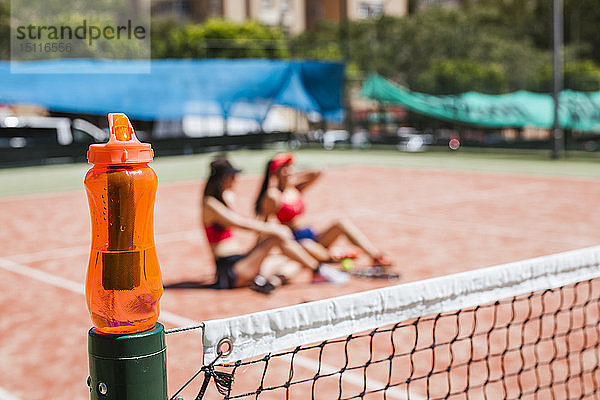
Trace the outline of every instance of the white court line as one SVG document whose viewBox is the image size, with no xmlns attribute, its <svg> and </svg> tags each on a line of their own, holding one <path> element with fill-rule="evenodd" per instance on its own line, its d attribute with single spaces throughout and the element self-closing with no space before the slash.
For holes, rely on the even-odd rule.
<svg viewBox="0 0 600 400">
<path fill-rule="evenodd" d="M 454 204 L 476 200 L 484 200 L 513 195 L 529 194 L 546 190 L 549 185 L 544 183 L 521 184 L 518 189 L 498 188 L 457 193 L 440 196 L 427 203 L 422 202 L 404 207 L 403 212 L 417 211 L 432 206 Z M 0 268 L 38 280 L 80 294 L 84 294 L 83 285 L 56 276 L 0 257 Z M 65 249 L 55 249 L 25 254 L 17 255 L 10 257 L 23 262 L 32 262 L 83 254 L 89 252 L 89 246 L 79 246 Z M 202 238 L 198 230 L 190 230 L 161 235 L 157 236 L 157 243 L 166 243 L 184 240 L 192 240 Z M 195 325 L 200 322 L 162 310 L 161 315 L 161 321 L 167 322 L 177 327 Z M 363 387 L 363 377 L 358 374 L 347 373 L 343 375 L 343 380 L 359 387 Z M 309 358 L 299 356 L 294 359 L 301 366 L 312 369 L 318 368 L 318 362 Z M 344 210 L 352 215 L 366 215 L 376 213 L 375 210 L 365 207 L 358 207 Z M 390 397 L 400 399 L 408 399 L 407 394 L 402 390 L 391 388 L 386 391 Z M 385 383 L 369 379 L 367 383 L 367 389 L 371 390 L 385 387 Z M 312 214 L 320 218 L 327 215 L 339 215 L 340 210 L 331 210 Z M 321 370 L 325 373 L 337 371 L 334 367 L 321 363 Z M 401 203 L 396 201 L 378 205 L 377 207 L 396 206 Z M 418 400 L 423 398 L 411 393 L 411 398 Z M 494 233 L 503 233 L 501 229 Z"/>
<path fill-rule="evenodd" d="M 493 235 L 516 239 L 554 244 L 576 243 L 582 246 L 588 243 L 590 246 L 597 243 L 597 241 L 591 240 L 589 236 L 580 236 L 569 234 L 566 238 L 564 233 L 545 231 L 531 230 L 529 226 L 524 230 L 515 231 L 514 227 L 505 227 L 497 225 L 496 226 L 484 223 L 475 223 L 465 220 L 449 219 L 445 220 L 452 225 L 451 230 L 455 232 L 465 232 L 477 235 Z M 435 221 L 424 221 L 417 216 L 407 215 L 403 215 L 402 226 L 409 226 L 421 228 L 441 230 L 439 224 Z"/>
<path fill-rule="evenodd" d="M 321 375 L 333 374 L 339 371 L 339 369 L 317 361 L 313 359 L 301 356 L 294 356 L 294 364 L 298 365 L 313 371 L 317 371 L 320 366 Z M 390 387 L 385 392 L 389 397 L 401 400 L 406 400 L 410 399 L 415 400 L 425 400 L 425 398 L 411 391 L 410 397 L 406 391 L 394 387 Z M 342 376 L 342 380 L 358 387 L 363 387 L 364 383 L 364 377 L 358 373 L 346 372 Z M 385 387 L 386 383 L 376 380 L 368 378 L 366 386 L 366 392 L 381 389 Z"/>
<path fill-rule="evenodd" d="M 0 400 L 20 400 L 20 398 L 12 394 L 4 389 L 0 387 Z"/>
<path fill-rule="evenodd" d="M 550 186 L 545 183 L 532 183 L 520 185 L 519 191 L 505 188 L 498 188 L 487 190 L 480 190 L 453 194 L 441 196 L 428 203 L 422 202 L 415 204 L 407 204 L 397 201 L 377 204 L 378 210 L 368 207 L 361 206 L 334 210 L 327 210 L 320 212 L 312 213 L 311 217 L 320 220 L 327 217 L 333 218 L 339 217 L 340 212 L 348 214 L 352 217 L 360 217 L 381 214 L 382 210 L 402 205 L 402 211 L 386 211 L 387 219 L 399 218 L 401 226 L 412 226 L 439 229 L 438 222 L 425 220 L 419 215 L 411 215 L 411 212 L 417 212 L 430 207 L 454 205 L 475 200 L 486 200 L 515 195 L 523 195 L 543 192 Z M 539 231 L 531 232 L 515 231 L 513 226 L 493 226 L 488 223 L 476 223 L 464 220 L 449 220 L 455 222 L 450 229 L 469 232 L 478 231 L 482 234 L 489 234 L 519 239 L 532 240 L 535 236 L 535 240 L 555 244 L 564 244 L 564 234 L 560 234 L 550 231 L 551 226 L 546 223 L 544 234 L 539 236 Z M 585 242 L 586 238 L 574 238 Z M 456 209 L 448 212 L 454 214 Z"/>
<path fill-rule="evenodd" d="M 48 191 L 25 194 L 18 194 L 3 196 L 5 195 L 0 195 L 0 203 L 5 202 L 11 202 L 25 200 L 45 200 L 75 194 L 82 194 L 85 198 L 85 191 L 82 180 L 80 188 L 69 188 L 59 191 Z M 178 181 L 159 182 L 159 188 L 162 188 L 174 186 L 180 186 L 199 185 L 206 181 L 204 177 L 200 177 L 197 179 Z M 241 174 L 240 181 L 254 180 L 258 174 Z M 86 172 L 85 170 L 82 174 L 82 179 Z M 90 164 L 90 169 L 92 168 Z"/>
<path fill-rule="evenodd" d="M 181 327 L 195 325 L 197 325 L 201 322 L 194 320 L 163 310 L 161 308 L 160 313 L 160 320 L 171 324 L 178 328 Z"/>
<path fill-rule="evenodd" d="M 41 282 L 49 284 L 56 287 L 62 288 L 77 294 L 84 295 L 85 293 L 84 285 L 80 283 L 62 278 L 57 276 L 4 258 L 0 258 L 0 268 Z M 162 321 L 178 326 L 197 324 L 199 322 L 165 311 L 161 311 L 160 315 Z"/>
<path fill-rule="evenodd" d="M 27 263 L 51 260 L 80 255 L 89 253 L 90 249 L 90 245 L 75 246 L 66 248 L 56 248 L 35 252 L 5 256 L 7 258 L 18 261 L 18 262 Z M 166 234 L 157 235 L 156 242 L 159 243 L 171 243 L 186 240 L 198 240 L 203 238 L 198 229 L 184 231 L 174 232 Z"/>
<path fill-rule="evenodd" d="M 84 286 L 80 283 L 62 278 L 54 275 L 4 258 L 0 258 L 0 268 L 32 279 L 82 295 L 84 295 Z M 200 322 L 163 310 L 160 314 L 160 320 L 179 327 L 199 324 Z M 346 372 L 342 377 L 343 381 L 353 384 L 359 387 L 363 387 L 363 377 L 357 373 Z M 318 368 L 319 364 L 317 361 L 301 356 L 297 356 L 294 361 L 304 367 L 314 369 Z M 390 388 L 386 392 L 390 397 L 402 400 L 409 399 L 404 392 L 394 388 Z M 367 389 L 373 390 L 385 387 L 387 384 L 370 378 L 367 382 Z M 339 370 L 321 362 L 321 370 L 327 373 Z M 410 398 L 417 400 L 425 400 L 421 398 L 411 394 Z M 9 398 L 6 400 L 15 400 Z"/>
<path fill-rule="evenodd" d="M 474 201 L 495 199 L 501 197 L 507 197 L 515 195 L 523 195 L 545 191 L 550 185 L 543 183 L 529 183 L 520 185 L 507 187 L 500 187 L 489 189 L 482 189 L 464 192 L 454 193 L 431 198 L 428 202 L 419 201 L 411 204 L 410 198 L 405 201 L 397 201 L 377 203 L 377 210 L 368 206 L 344 208 L 341 209 L 342 212 L 346 212 L 356 216 L 372 215 L 379 214 L 383 210 L 396 206 L 402 205 L 401 214 L 418 211 L 431 207 L 451 205 Z M 312 213 L 310 217 L 315 216 L 319 218 L 326 216 L 339 216 L 340 214 L 340 209 L 335 209 Z"/>
<path fill-rule="evenodd" d="M 518 190 L 503 188 L 497 188 L 486 190 L 478 190 L 441 196 L 428 203 L 422 202 L 404 205 L 401 213 L 391 213 L 403 218 L 406 213 L 422 210 L 427 207 L 454 204 L 476 200 L 484 200 L 496 198 L 500 196 L 528 194 L 538 192 L 546 189 L 550 186 L 545 183 L 530 183 L 521 185 Z M 29 253 L 4 256 L 17 261 L 27 263 L 58 259 L 71 256 L 89 253 L 89 245 L 86 246 L 76 246 L 68 248 L 52 249 Z M 157 235 L 157 243 L 170 243 L 185 240 L 198 240 L 202 238 L 199 230 L 195 229 Z M 353 216 L 375 215 L 379 212 L 371 208 L 358 206 L 341 210 Z M 336 217 L 340 215 L 340 209 L 312 213 L 311 218 L 320 219 L 326 216 Z M 528 235 L 523 236 L 513 233 L 505 232 L 499 227 L 494 233 L 517 238 L 531 239 Z M 378 208 L 383 209 L 399 205 L 403 202 L 378 203 Z"/>
<path fill-rule="evenodd" d="M 49 284 L 56 287 L 62 288 L 75 293 L 83 295 L 85 293 L 84 286 L 80 283 L 62 278 L 52 274 L 3 258 L 0 258 L 0 268 L 38 281 Z"/>
<path fill-rule="evenodd" d="M 28 263 L 64 258 L 89 253 L 90 249 L 90 245 L 83 245 L 81 246 L 76 246 L 65 248 L 56 248 L 23 254 L 19 254 L 4 256 L 19 262 Z"/>
</svg>

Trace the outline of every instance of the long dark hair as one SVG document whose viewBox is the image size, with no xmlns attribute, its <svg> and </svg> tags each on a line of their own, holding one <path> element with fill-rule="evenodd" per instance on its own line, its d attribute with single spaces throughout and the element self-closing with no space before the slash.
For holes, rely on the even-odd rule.
<svg viewBox="0 0 600 400">
<path fill-rule="evenodd" d="M 203 191 L 203 198 L 209 197 L 214 197 L 222 203 L 227 205 L 223 198 L 224 184 L 227 178 L 238 173 L 239 171 L 231 165 L 225 156 L 220 156 L 210 163 L 210 174 Z"/>
<path fill-rule="evenodd" d="M 271 175 L 270 171 L 271 165 L 273 160 L 269 160 L 266 165 L 263 182 L 256 201 L 255 206 L 255 214 L 258 215 L 262 214 L 262 201 L 265 195 L 268 188 Z"/>
</svg>

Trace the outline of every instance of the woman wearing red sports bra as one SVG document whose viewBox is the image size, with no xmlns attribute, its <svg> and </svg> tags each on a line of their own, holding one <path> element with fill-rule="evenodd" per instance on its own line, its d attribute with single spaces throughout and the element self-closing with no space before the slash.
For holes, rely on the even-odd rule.
<svg viewBox="0 0 600 400">
<path fill-rule="evenodd" d="M 263 293 L 268 293 L 281 283 L 281 278 L 277 275 L 266 277 L 260 276 L 260 267 L 272 248 L 276 247 L 280 248 L 283 254 L 289 258 L 312 270 L 314 280 L 337 283 L 342 283 L 348 280 L 347 276 L 341 275 L 330 267 L 323 265 L 309 254 L 293 240 L 292 232 L 286 227 L 279 224 L 262 222 L 254 219 L 241 216 L 235 212 L 229 207 L 225 198 L 234 185 L 236 176 L 240 171 L 232 166 L 226 158 L 219 158 L 211 163 L 211 172 L 203 192 L 201 216 L 207 239 L 215 259 L 216 267 L 216 281 L 211 287 L 219 289 L 225 289 L 250 285 L 253 289 Z M 254 231 L 263 235 L 264 239 L 259 241 L 250 251 L 244 251 L 239 243 L 235 240 L 232 227 Z"/>
<path fill-rule="evenodd" d="M 344 236 L 373 259 L 373 266 L 391 266 L 391 261 L 378 250 L 358 228 L 346 219 L 340 219 L 322 232 L 316 234 L 303 218 L 305 206 L 302 192 L 317 180 L 321 174 L 320 171 L 309 171 L 293 172 L 294 156 L 288 152 L 277 155 L 267 163 L 265 174 L 262 186 L 255 205 L 255 213 L 266 221 L 273 215 L 283 224 L 287 226 L 292 230 L 294 237 L 313 257 L 322 262 L 343 258 L 347 256 L 355 256 L 355 254 L 332 255 L 329 248 L 338 237 Z"/>
</svg>

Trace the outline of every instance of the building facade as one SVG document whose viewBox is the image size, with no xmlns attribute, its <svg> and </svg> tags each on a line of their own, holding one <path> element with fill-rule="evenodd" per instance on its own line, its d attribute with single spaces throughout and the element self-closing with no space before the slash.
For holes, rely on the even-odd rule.
<svg viewBox="0 0 600 400">
<path fill-rule="evenodd" d="M 190 18 L 195 21 L 203 21 L 209 18 L 225 18 L 237 22 L 242 22 L 247 19 L 252 19 L 269 26 L 278 26 L 290 34 L 297 34 L 308 29 L 314 29 L 320 20 L 327 20 L 338 23 L 346 19 L 354 20 L 378 17 L 384 14 L 398 16 L 403 16 L 407 14 L 407 0 L 153 0 L 152 6 L 153 16 L 165 16 L 179 18 Z"/>
<path fill-rule="evenodd" d="M 457 6 L 461 5 L 461 0 L 419 0 L 418 3 L 418 8 L 421 9 L 433 6 Z"/>
</svg>

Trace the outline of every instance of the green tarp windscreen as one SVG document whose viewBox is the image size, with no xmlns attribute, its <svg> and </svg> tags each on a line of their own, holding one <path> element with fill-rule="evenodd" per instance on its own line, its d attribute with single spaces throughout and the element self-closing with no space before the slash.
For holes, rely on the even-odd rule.
<svg viewBox="0 0 600 400">
<path fill-rule="evenodd" d="M 372 75 L 363 83 L 362 96 L 385 103 L 400 104 L 413 111 L 435 118 L 492 128 L 511 127 L 529 127 L 550 128 L 553 123 L 553 100 L 551 95 L 522 91 L 501 95 L 489 95 L 476 92 L 468 92 L 460 95 L 436 96 L 411 91 L 378 75 Z M 600 92 L 579 92 L 566 90 L 561 93 L 559 103 L 559 121 L 563 128 L 589 132 L 600 132 Z"/>
</svg>

